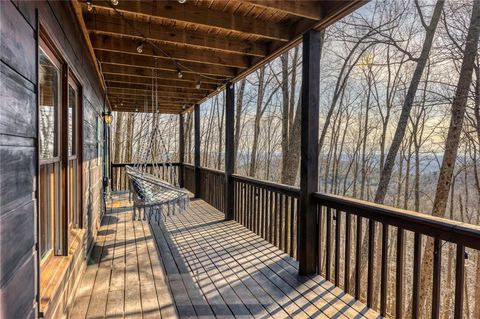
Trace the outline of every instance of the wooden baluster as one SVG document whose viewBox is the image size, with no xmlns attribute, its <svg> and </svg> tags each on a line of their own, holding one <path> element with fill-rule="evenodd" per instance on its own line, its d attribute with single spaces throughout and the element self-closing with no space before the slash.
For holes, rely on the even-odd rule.
<svg viewBox="0 0 480 319">
<path fill-rule="evenodd" d="M 294 224 L 295 226 L 295 199 L 292 195 L 290 203 L 290 251 L 289 255 L 292 257 L 294 257 L 294 245 L 295 229 Z"/>
<path fill-rule="evenodd" d="M 401 319 L 403 316 L 403 300 L 404 268 L 404 251 L 405 247 L 404 242 L 404 237 L 405 232 L 403 228 L 398 228 L 397 233 L 397 248 L 396 271 L 396 309 L 395 313 L 397 319 Z"/>
<path fill-rule="evenodd" d="M 350 294 L 350 275 L 351 243 L 351 214 L 347 212 L 346 213 L 346 221 L 345 242 L 345 268 L 344 281 L 345 291 Z"/>
<path fill-rule="evenodd" d="M 284 207 L 283 202 L 284 196 L 283 194 L 279 194 L 279 215 L 278 213 L 279 218 L 279 222 L 278 241 L 279 242 L 278 247 L 282 250 L 284 250 L 283 236 L 284 226 Z"/>
<path fill-rule="evenodd" d="M 382 225 L 382 249 L 381 253 L 382 255 L 381 278 L 380 304 L 380 311 L 382 316 L 386 317 L 387 306 L 388 288 L 388 240 L 389 236 L 388 231 L 389 231 L 388 224 L 384 223 Z"/>
<path fill-rule="evenodd" d="M 340 246 L 341 218 L 341 214 L 342 214 L 340 210 L 336 210 L 336 214 L 335 229 L 336 233 L 335 238 L 335 285 L 338 286 L 340 285 L 340 278 L 339 273 L 340 265 Z"/>
<path fill-rule="evenodd" d="M 326 248 L 326 279 L 329 280 L 331 279 L 331 231 L 332 217 L 331 208 L 327 206 L 326 211 L 327 209 L 326 222 L 326 244 L 325 242 Z"/>
<path fill-rule="evenodd" d="M 323 275 L 322 263 L 323 253 L 322 247 L 323 235 L 323 229 L 324 211 L 324 207 L 319 204 L 317 204 L 318 224 L 318 255 L 318 262 L 317 270 L 318 274 Z"/>
<path fill-rule="evenodd" d="M 270 223 L 269 239 L 268 241 L 272 244 L 274 244 L 274 221 L 275 223 L 274 214 L 274 195 L 272 191 L 270 189 L 269 192 L 269 196 L 270 206 L 269 210 L 270 216 L 269 225 Z"/>
<path fill-rule="evenodd" d="M 375 243 L 375 222 L 372 218 L 369 221 L 369 237 L 368 258 L 367 281 L 367 306 L 371 308 L 373 305 L 373 292 L 374 276 L 373 278 L 374 272 L 374 266 L 375 264 L 374 259 L 375 249 L 374 251 Z"/>
<path fill-rule="evenodd" d="M 461 245 L 457 245 L 456 256 L 455 284 L 455 301 L 454 318 L 459 319 L 463 318 L 464 294 L 464 282 L 465 260 L 465 247 Z"/>
<path fill-rule="evenodd" d="M 413 272 L 413 276 L 412 299 L 412 319 L 419 318 L 419 294 L 420 286 L 421 250 L 421 234 L 416 232 L 414 238 L 414 251 Z"/>
<path fill-rule="evenodd" d="M 279 234 L 279 223 L 280 209 L 279 211 L 280 205 L 280 195 L 279 193 L 275 193 L 275 215 L 274 234 L 274 245 L 278 247 L 279 247 L 279 241 L 280 243 Z"/>
<path fill-rule="evenodd" d="M 285 195 L 284 196 L 284 219 L 283 234 L 284 248 L 284 252 L 288 254 L 289 252 L 288 248 L 289 228 L 289 196 Z"/>
<path fill-rule="evenodd" d="M 441 252 L 442 248 L 442 240 L 435 238 L 434 242 L 433 271 L 433 278 L 432 301 L 432 318 L 440 318 L 440 295 L 441 273 L 441 260 L 442 256 Z"/>
<path fill-rule="evenodd" d="M 256 234 L 260 236 L 261 234 L 261 223 L 260 225 L 261 219 L 260 198 L 260 188 L 256 187 L 255 199 L 256 207 Z"/>
<path fill-rule="evenodd" d="M 360 301 L 361 293 L 361 261 L 362 255 L 361 257 L 362 241 L 362 217 L 361 217 L 357 215 L 357 218 L 356 223 L 357 221 L 356 230 L 356 255 L 355 282 L 355 298 Z"/>
</svg>

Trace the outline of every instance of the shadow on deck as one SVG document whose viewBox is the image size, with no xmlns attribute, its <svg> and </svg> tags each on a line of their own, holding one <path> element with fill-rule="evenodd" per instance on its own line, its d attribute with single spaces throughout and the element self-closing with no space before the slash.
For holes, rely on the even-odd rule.
<svg viewBox="0 0 480 319">
<path fill-rule="evenodd" d="M 270 317 L 283 318 L 376 318 L 377 314 L 321 277 L 317 276 L 302 277 L 297 274 L 298 264 L 295 260 L 236 222 L 223 220 L 224 215 L 202 200 L 192 200 L 188 212 L 168 218 L 165 224 L 158 225 L 132 220 L 128 195 L 117 195 L 104 218 L 88 267 L 79 288 L 70 318 L 188 318 L 199 317 L 208 318 L 219 317 L 266 318 Z"/>
</svg>

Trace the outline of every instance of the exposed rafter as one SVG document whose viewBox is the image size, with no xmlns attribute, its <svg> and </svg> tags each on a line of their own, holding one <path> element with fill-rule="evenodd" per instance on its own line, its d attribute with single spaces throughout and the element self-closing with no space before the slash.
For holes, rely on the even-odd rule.
<svg viewBox="0 0 480 319">
<path fill-rule="evenodd" d="M 319 1 L 306 0 L 296 0 L 292 1 L 278 0 L 239 0 L 259 7 L 273 9 L 289 14 L 313 20 L 320 20 L 322 17 L 322 9 Z"/>
<path fill-rule="evenodd" d="M 246 35 L 252 35 L 261 37 L 267 39 L 283 41 L 288 41 L 288 26 L 274 23 L 270 23 L 262 20 L 231 13 L 198 6 L 187 3 L 183 4 L 173 1 L 153 1 L 149 2 L 143 1 L 120 1 L 119 5 L 114 8 L 123 14 L 142 15 L 148 18 L 158 18 L 167 19 L 173 22 L 191 23 L 196 25 L 224 30 Z M 106 2 L 101 1 L 94 3 L 95 7 L 114 11 L 113 8 Z"/>
<path fill-rule="evenodd" d="M 221 51 L 227 53 L 235 53 L 263 57 L 267 55 L 267 44 L 241 40 L 233 38 L 228 39 L 212 36 L 201 32 L 167 27 L 152 22 L 134 21 L 130 21 L 130 23 L 123 23 L 123 19 L 119 17 L 86 15 L 85 21 L 88 28 L 92 32 L 104 34 L 129 36 L 140 41 L 143 39 L 139 32 L 144 35 L 147 40 L 156 41 L 160 43 L 176 44 L 192 48 L 214 50 Z"/>
<path fill-rule="evenodd" d="M 165 59 L 156 59 L 152 57 L 145 57 L 138 55 L 119 53 L 121 52 L 113 52 L 98 50 L 95 51 L 98 60 L 103 63 L 107 63 L 117 65 L 132 66 L 151 69 L 154 68 L 162 70 L 174 71 L 178 72 L 178 67 L 171 60 Z M 207 64 L 192 62 L 183 62 L 181 65 L 187 67 L 182 69 L 182 73 L 200 74 L 209 76 L 230 78 L 237 76 L 237 70 L 234 68 L 223 66 L 216 66 Z"/>
<path fill-rule="evenodd" d="M 143 46 L 143 53 L 138 53 L 137 51 L 138 41 L 126 38 L 120 38 L 104 35 L 97 35 L 93 34 L 91 37 L 91 41 L 94 49 L 107 51 L 120 52 L 143 56 L 155 57 L 161 59 L 170 59 L 172 58 L 178 61 L 197 62 L 207 64 L 233 67 L 240 68 L 247 68 L 250 64 L 249 60 L 246 56 L 238 55 L 233 55 L 219 52 L 215 54 L 211 54 L 207 51 L 195 48 L 185 48 L 172 45 L 162 45 L 161 48 L 167 55 L 164 54 L 148 43 Z"/>
</svg>

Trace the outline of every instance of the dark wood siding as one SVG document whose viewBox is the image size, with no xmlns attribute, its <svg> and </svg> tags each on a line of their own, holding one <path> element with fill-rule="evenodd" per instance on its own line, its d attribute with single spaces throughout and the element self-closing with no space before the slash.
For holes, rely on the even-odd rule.
<svg viewBox="0 0 480 319">
<path fill-rule="evenodd" d="M 87 252 L 96 233 L 102 209 L 102 159 L 98 158 L 102 147 L 98 137 L 102 135 L 103 128 L 97 123 L 103 108 L 103 94 L 91 59 L 70 3 L 53 1 L 1 1 L 0 6 L 0 36 L 1 40 L 0 61 L 1 82 L 0 89 L 0 238 L 1 245 L 0 266 L 0 318 L 19 318 L 34 317 L 38 306 L 36 302 L 38 271 L 37 266 L 38 262 L 36 248 L 36 215 L 35 178 L 37 162 L 36 147 L 37 129 L 36 125 L 37 113 L 35 90 L 36 90 L 36 8 L 38 10 L 41 23 L 82 85 L 83 119 L 83 223 L 86 233 L 82 251 Z M 70 281 L 77 280 L 72 276 L 66 276 Z M 52 309 L 67 309 L 65 305 Z M 84 252 L 80 262 L 85 263 Z"/>
</svg>

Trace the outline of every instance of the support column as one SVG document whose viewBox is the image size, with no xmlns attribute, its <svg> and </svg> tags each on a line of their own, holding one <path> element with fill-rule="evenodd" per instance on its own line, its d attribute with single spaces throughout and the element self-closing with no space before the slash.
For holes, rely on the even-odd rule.
<svg viewBox="0 0 480 319">
<path fill-rule="evenodd" d="M 179 170 L 179 174 L 178 179 L 179 187 L 184 188 L 184 167 L 185 147 L 184 126 L 184 115 L 182 112 L 179 116 L 179 165 L 180 163 Z"/>
<path fill-rule="evenodd" d="M 200 105 L 195 103 L 194 110 L 194 166 L 195 188 L 195 198 L 200 198 Z"/>
<path fill-rule="evenodd" d="M 235 88 L 233 83 L 228 83 L 226 87 L 226 99 L 225 122 L 225 195 L 225 220 L 234 220 L 234 185 L 232 175 L 234 172 L 234 164 L 235 160 L 234 151 L 234 128 L 235 98 Z"/>
<path fill-rule="evenodd" d="M 317 211 L 316 206 L 312 198 L 312 194 L 318 190 L 318 159 L 319 115 L 319 107 L 320 51 L 320 32 L 312 30 L 303 35 L 302 87 L 301 92 L 301 154 L 300 177 L 299 220 L 298 250 L 299 260 L 299 270 L 300 274 L 311 274 L 316 272 L 318 249 L 317 245 L 318 241 L 318 230 Z"/>
</svg>

